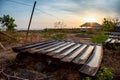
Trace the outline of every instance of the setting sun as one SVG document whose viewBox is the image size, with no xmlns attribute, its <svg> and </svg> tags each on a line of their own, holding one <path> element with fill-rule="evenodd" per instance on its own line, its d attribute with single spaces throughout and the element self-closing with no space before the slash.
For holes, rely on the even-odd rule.
<svg viewBox="0 0 120 80">
<path fill-rule="evenodd" d="M 88 17 L 87 19 L 86 17 L 86 22 L 97 22 L 97 19 L 94 17 Z"/>
</svg>

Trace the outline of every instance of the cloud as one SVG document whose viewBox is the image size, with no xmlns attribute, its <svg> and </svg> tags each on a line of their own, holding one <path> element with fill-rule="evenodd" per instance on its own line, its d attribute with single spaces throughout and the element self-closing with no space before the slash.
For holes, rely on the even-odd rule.
<svg viewBox="0 0 120 80">
<path fill-rule="evenodd" d="M 45 1 L 44 8 L 45 8 L 49 10 L 52 10 L 60 12 L 66 12 L 70 14 L 72 14 L 70 13 L 77 15 L 75 14 L 80 14 L 80 13 L 82 14 L 87 11 L 94 10 L 92 11 L 97 11 L 105 13 L 108 13 L 109 11 L 109 15 L 112 14 L 118 14 L 118 16 L 120 12 L 119 8 L 120 10 L 120 4 L 119 6 L 120 0 L 108 0 L 110 1 L 106 0 L 55 0 L 47 1 L 49 0 L 44 0 L 43 4 Z"/>
<path fill-rule="evenodd" d="M 120 0 L 115 0 L 115 3 L 113 7 L 115 12 L 119 15 L 117 16 L 120 16 Z"/>
<path fill-rule="evenodd" d="M 84 21 L 83 18 L 91 16 L 94 16 L 100 20 L 101 20 L 105 17 L 115 17 L 113 16 L 119 17 L 120 15 L 120 4 L 119 6 L 120 0 L 37 0 L 36 8 L 37 8 L 41 9 L 39 10 L 36 9 L 34 14 L 33 21 L 33 25 L 36 24 L 38 24 L 38 26 L 54 26 L 50 24 L 52 24 L 57 20 L 56 17 L 65 21 L 73 26 L 75 25 L 75 26 L 80 24 L 80 22 Z M 14 3 L 9 0 L 0 0 L 0 8 L 3 8 L 1 12 L 0 11 L 0 15 L 5 14 L 5 13 L 9 14 L 13 16 L 15 15 L 15 17 L 19 25 L 23 23 L 25 21 L 20 20 L 20 18 L 24 18 L 27 21 L 28 21 L 29 21 L 29 17 L 31 12 L 32 6 L 27 6 L 19 4 Z M 16 2 L 20 2 L 33 5 L 34 1 L 35 0 L 21 0 Z M 27 26 L 27 22 L 26 21 L 25 25 L 24 24 L 20 26 Z M 42 12 L 43 11 L 45 12 Z M 53 15 L 50 15 L 51 14 Z M 39 22 L 36 22 L 37 21 Z M 42 23 L 39 23 L 40 22 Z"/>
</svg>

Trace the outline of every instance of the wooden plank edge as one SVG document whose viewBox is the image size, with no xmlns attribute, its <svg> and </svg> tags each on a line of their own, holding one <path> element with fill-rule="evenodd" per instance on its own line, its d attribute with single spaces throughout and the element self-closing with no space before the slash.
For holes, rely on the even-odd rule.
<svg viewBox="0 0 120 80">
<path fill-rule="evenodd" d="M 101 53 L 102 51 L 101 55 L 100 60 L 98 64 L 98 67 L 92 67 L 87 65 L 87 64 L 89 61 L 84 64 L 80 69 L 79 71 L 82 73 L 86 74 L 90 76 L 95 76 L 95 75 L 97 72 L 99 68 L 102 61 L 103 53 L 103 47 L 102 49 Z M 102 48 L 102 44 L 97 44 L 100 45 L 101 45 Z M 89 57 L 92 58 L 92 57 L 93 56 Z M 87 71 L 88 71 L 88 72 L 87 73 Z"/>
<path fill-rule="evenodd" d="M 99 68 L 100 67 L 91 67 L 87 65 L 83 65 L 79 71 L 84 74 L 91 76 L 95 76 L 95 75 L 97 72 Z"/>
</svg>

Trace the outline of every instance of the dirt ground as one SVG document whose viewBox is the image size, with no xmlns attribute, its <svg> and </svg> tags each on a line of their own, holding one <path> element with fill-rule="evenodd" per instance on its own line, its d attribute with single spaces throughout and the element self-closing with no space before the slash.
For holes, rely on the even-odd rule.
<svg viewBox="0 0 120 80">
<path fill-rule="evenodd" d="M 0 80 L 7 80 L 5 79 L 12 80 L 21 80 L 25 79 L 32 80 L 82 80 L 82 78 L 86 75 L 80 74 L 78 70 L 76 65 L 76 67 L 70 66 L 71 65 L 62 64 L 62 66 L 57 64 L 48 64 L 49 59 L 48 58 L 44 58 L 43 60 L 43 57 L 39 58 L 29 56 L 25 59 L 20 61 L 21 62 L 16 63 L 15 60 L 16 60 L 16 56 L 18 53 L 13 52 L 11 48 L 17 46 L 23 45 L 23 44 L 36 42 L 46 40 L 48 39 L 43 38 L 39 38 L 42 36 L 37 36 L 37 38 L 35 38 L 36 36 L 36 34 L 34 34 L 34 37 L 28 39 L 27 43 L 22 37 L 20 41 L 21 42 L 10 43 L 12 44 L 6 45 L 5 46 L 6 50 L 5 51 L 1 49 L 0 50 Z M 115 77 L 119 77 L 118 78 L 114 80 L 119 80 L 120 78 L 120 50 L 111 50 L 104 47 L 104 51 L 103 58 L 101 66 L 111 67 L 115 69 L 116 70 Z M 93 42 L 90 41 L 90 37 L 76 37 L 75 34 L 71 33 L 73 34 L 67 34 L 68 38 L 65 40 L 72 41 L 81 42 L 89 44 Z"/>
</svg>

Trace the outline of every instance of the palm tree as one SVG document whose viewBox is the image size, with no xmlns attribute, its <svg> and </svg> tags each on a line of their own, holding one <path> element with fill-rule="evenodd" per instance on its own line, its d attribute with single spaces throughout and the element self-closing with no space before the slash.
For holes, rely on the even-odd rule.
<svg viewBox="0 0 120 80">
<path fill-rule="evenodd" d="M 14 31 L 14 28 L 18 26 L 14 23 L 15 20 L 11 17 L 8 15 L 3 15 L 3 17 L 0 17 L 0 23 L 3 25 L 0 27 L 6 27 L 6 30 L 9 31 Z"/>
</svg>

